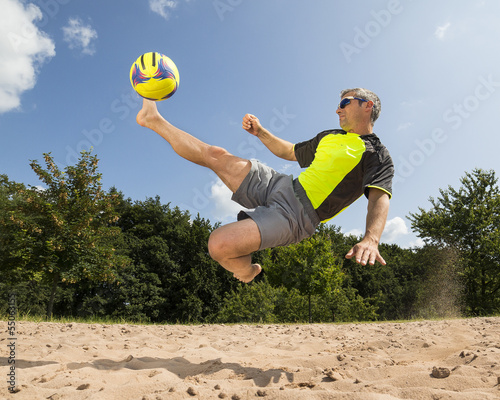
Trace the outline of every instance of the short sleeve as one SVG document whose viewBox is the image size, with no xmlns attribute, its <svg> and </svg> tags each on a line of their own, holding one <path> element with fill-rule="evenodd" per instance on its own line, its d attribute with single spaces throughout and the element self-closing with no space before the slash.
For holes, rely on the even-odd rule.
<svg viewBox="0 0 500 400">
<path fill-rule="evenodd" d="M 368 199 L 369 188 L 376 188 L 382 190 L 392 197 L 392 182 L 394 175 L 394 165 L 392 159 L 389 154 L 388 150 L 385 147 L 377 152 L 367 154 L 367 161 L 365 165 L 365 171 L 363 181 L 364 194 Z"/>
</svg>

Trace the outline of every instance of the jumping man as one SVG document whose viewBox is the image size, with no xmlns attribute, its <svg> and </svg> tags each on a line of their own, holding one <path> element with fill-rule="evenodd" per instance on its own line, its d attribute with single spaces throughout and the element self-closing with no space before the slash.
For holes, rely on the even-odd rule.
<svg viewBox="0 0 500 400">
<path fill-rule="evenodd" d="M 385 265 L 385 261 L 379 253 L 378 246 L 387 218 L 390 198 L 392 194 L 393 163 L 388 151 L 373 132 L 373 126 L 380 113 L 381 106 L 378 96 L 369 90 L 358 88 L 343 90 L 337 112 L 341 129 L 323 131 L 310 140 L 295 145 L 274 135 L 261 125 L 258 118 L 250 114 L 244 115 L 242 125 L 244 130 L 257 137 L 275 156 L 291 161 L 297 161 L 305 170 L 296 178 L 280 173 L 256 160 L 248 160 L 233 155 L 223 148 L 206 144 L 190 134 L 175 127 L 160 115 L 154 101 L 144 100 L 143 107 L 137 115 L 137 123 L 154 131 L 169 142 L 175 152 L 187 160 L 212 170 L 233 193 L 232 199 L 251 211 L 239 212 L 238 221 L 214 229 L 209 239 L 208 245 L 210 256 L 242 282 L 250 283 L 261 271 L 261 266 L 252 262 L 252 253 L 259 250 L 298 242 L 313 235 L 318 225 L 334 217 L 364 194 L 368 200 L 365 236 L 345 255 L 363 265 L 374 264 L 376 260 Z"/>
</svg>

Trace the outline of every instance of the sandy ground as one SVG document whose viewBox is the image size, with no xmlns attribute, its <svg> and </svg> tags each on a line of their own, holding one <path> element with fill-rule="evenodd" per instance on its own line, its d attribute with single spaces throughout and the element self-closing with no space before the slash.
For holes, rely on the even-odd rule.
<svg viewBox="0 0 500 400">
<path fill-rule="evenodd" d="M 0 370 L 1 376 L 0 399 L 135 399 L 139 400 L 182 399 L 329 399 L 433 399 L 500 399 L 500 318 L 476 318 L 478 319 L 366 324 L 261 325 L 142 326 L 128 325 L 103 325 L 16 322 L 15 350 L 11 345 L 7 322 L 0 322 Z M 15 354 L 15 382 L 19 391 L 13 394 L 8 391 L 9 356 L 12 349 Z"/>
</svg>

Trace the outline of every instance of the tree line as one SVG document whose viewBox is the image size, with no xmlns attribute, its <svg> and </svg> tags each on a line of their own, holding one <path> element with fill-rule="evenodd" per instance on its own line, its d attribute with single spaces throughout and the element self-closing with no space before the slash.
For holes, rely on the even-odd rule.
<svg viewBox="0 0 500 400">
<path fill-rule="evenodd" d="M 9 180 L 8 176 L 0 174 L 0 313 L 6 313 L 9 295 L 15 293 L 19 313 L 51 317 L 99 317 L 151 323 L 328 322 L 391 320 L 415 318 L 494 315 L 500 313 L 500 193 L 494 171 L 475 170 L 462 177 L 462 187 L 442 189 L 438 199 L 430 198 L 431 209 L 421 208 L 408 216 L 413 228 L 425 243 L 423 247 L 408 249 L 382 243 L 379 248 L 388 265 L 362 266 L 343 257 L 360 238 L 342 234 L 335 225 L 321 225 L 314 236 L 298 244 L 261 251 L 255 254 L 256 261 L 264 265 L 264 271 L 250 284 L 242 284 L 210 258 L 207 247 L 209 235 L 218 225 L 155 198 L 140 201 L 127 198 L 115 188 L 103 190 L 96 155 L 83 151 L 76 165 L 60 170 L 50 154 L 44 154 L 44 164 L 34 160 L 29 163 L 44 186 L 29 186 Z"/>
</svg>

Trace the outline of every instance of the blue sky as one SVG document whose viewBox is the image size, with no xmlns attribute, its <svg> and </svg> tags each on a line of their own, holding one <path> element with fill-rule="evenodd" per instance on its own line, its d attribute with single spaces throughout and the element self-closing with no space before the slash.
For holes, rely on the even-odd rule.
<svg viewBox="0 0 500 400">
<path fill-rule="evenodd" d="M 383 241 L 407 247 L 420 244 L 406 217 L 420 207 L 429 209 L 429 197 L 438 197 L 440 188 L 458 187 L 465 172 L 477 168 L 500 170 L 496 124 L 500 108 L 500 2 L 495 0 L 445 1 L 364 0 L 345 2 L 326 0 L 125 0 L 88 1 L 80 0 L 0 0 L 0 172 L 17 182 L 34 185 L 41 184 L 29 167 L 29 159 L 42 160 L 42 154 L 50 151 L 61 168 L 75 163 L 79 152 L 92 146 L 99 158 L 104 187 L 115 186 L 134 201 L 159 195 L 162 201 L 214 221 L 232 222 L 239 208 L 213 173 L 180 159 L 160 137 L 136 124 L 135 117 L 141 102 L 129 83 L 129 67 L 140 54 L 150 51 L 163 52 L 175 62 L 180 72 L 180 87 L 173 97 L 158 104 L 160 110 L 172 123 L 210 143 L 222 146 L 241 157 L 256 158 L 281 171 L 298 176 L 299 166 L 277 158 L 240 127 L 244 113 L 254 113 L 265 127 L 293 143 L 309 139 L 324 129 L 339 128 L 335 111 L 342 88 L 365 87 L 379 94 L 383 110 L 374 130 L 392 154 L 396 168 L 393 199 Z M 332 221 L 346 233 L 363 234 L 367 202 L 363 197 Z"/>
</svg>

